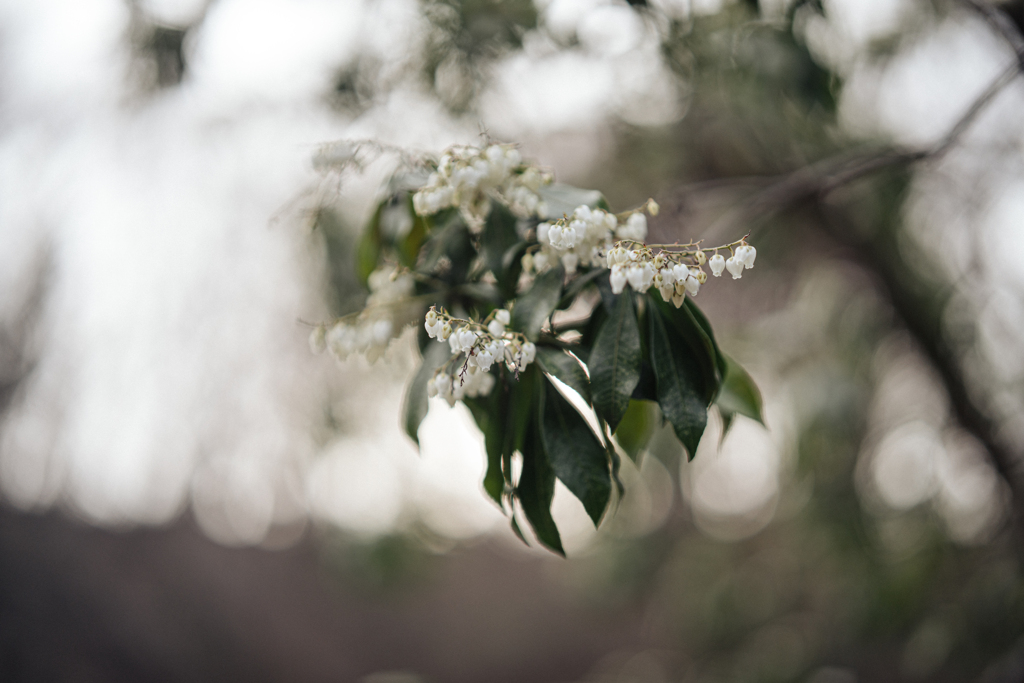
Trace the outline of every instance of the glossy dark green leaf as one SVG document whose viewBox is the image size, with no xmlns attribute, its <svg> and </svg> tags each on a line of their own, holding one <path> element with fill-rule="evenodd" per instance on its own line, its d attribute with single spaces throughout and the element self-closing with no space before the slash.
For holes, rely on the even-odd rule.
<svg viewBox="0 0 1024 683">
<path fill-rule="evenodd" d="M 492 208 L 486 220 L 480 239 L 480 255 L 485 268 L 493 273 L 502 292 L 508 292 L 511 283 L 511 295 L 515 293 L 515 282 L 509 282 L 512 274 L 504 265 L 504 258 L 507 252 L 519 243 L 520 239 L 516 231 L 517 219 L 506 206 L 497 202 L 492 202 Z M 518 272 L 515 277 L 518 281 Z"/>
<path fill-rule="evenodd" d="M 722 378 L 715 344 L 702 327 L 700 323 L 687 306 L 683 306 L 678 309 L 655 296 L 648 295 L 646 298 L 648 311 L 657 311 L 664 324 L 674 341 L 676 355 L 686 360 L 686 365 L 694 370 L 692 382 L 703 398 L 706 405 L 710 405 L 718 391 Z"/>
<path fill-rule="evenodd" d="M 514 514 L 510 516 L 510 524 L 511 528 L 514 533 L 519 539 L 521 541 L 529 547 L 529 544 L 519 525 L 516 520 L 515 516 Z"/>
<path fill-rule="evenodd" d="M 442 280 L 452 285 L 462 285 L 477 254 L 469 229 L 458 213 L 449 210 L 433 216 L 434 226 L 423 248 L 423 257 L 416 267 L 419 271 Z"/>
<path fill-rule="evenodd" d="M 500 380 L 487 397 L 467 398 L 463 400 L 473 416 L 485 439 L 485 450 L 487 458 L 487 467 L 483 482 L 483 486 L 486 492 L 501 507 L 505 486 L 505 478 L 502 465 L 502 458 L 506 440 L 509 394 L 502 389 Z"/>
<path fill-rule="evenodd" d="M 581 331 L 581 337 L 576 345 L 573 349 L 573 353 L 581 360 L 589 366 L 589 358 L 598 335 L 609 317 L 603 305 L 598 304 L 591 312 L 590 317 Z"/>
<path fill-rule="evenodd" d="M 416 214 L 413 208 L 411 194 L 409 194 L 407 202 L 407 208 L 412 219 L 412 226 L 406 234 L 400 238 L 396 246 L 401 264 L 411 269 L 416 267 L 419 254 L 425 242 L 431 226 L 429 217 L 420 216 Z"/>
<path fill-rule="evenodd" d="M 369 276 L 377 266 L 379 260 L 381 248 L 381 239 L 380 224 L 382 214 L 388 203 L 388 199 L 379 204 L 363 231 L 356 252 L 356 274 L 360 282 L 365 286 Z"/>
<path fill-rule="evenodd" d="M 700 327 L 709 339 L 715 353 L 716 364 L 720 377 L 725 378 L 727 371 L 727 362 L 718 345 L 711 326 L 707 318 L 692 299 L 688 297 L 685 300 L 684 305 L 689 311 Z"/>
<path fill-rule="evenodd" d="M 537 362 L 544 372 L 555 377 L 577 392 L 589 404 L 591 400 L 590 384 L 586 372 L 577 359 L 567 352 L 560 349 L 546 346 L 542 346 L 537 349 Z"/>
<path fill-rule="evenodd" d="M 594 525 L 598 524 L 607 506 L 611 491 L 611 481 L 607 454 L 603 445 L 597 438 L 586 421 L 550 381 L 545 381 L 544 402 L 539 402 L 537 418 L 541 427 L 541 436 L 548 460 L 557 477 L 583 504 Z"/>
<path fill-rule="evenodd" d="M 521 241 L 512 245 L 502 256 L 501 271 L 496 277 L 503 300 L 507 301 L 515 298 L 520 277 L 522 273 L 522 259 L 530 243 Z"/>
<path fill-rule="evenodd" d="M 596 412 L 606 421 L 614 432 L 627 409 L 630 398 L 640 378 L 642 355 L 639 332 L 632 294 L 626 292 L 619 296 L 614 310 L 602 327 L 598 334 L 588 360 L 593 401 Z"/>
<path fill-rule="evenodd" d="M 564 556 L 560 536 L 550 511 L 551 503 L 553 498 L 556 478 L 555 473 L 548 461 L 541 438 L 539 425 L 535 419 L 529 425 L 522 447 L 523 467 L 516 490 L 516 495 L 525 514 L 539 541 L 554 552 Z"/>
<path fill-rule="evenodd" d="M 731 415 L 740 414 L 764 424 L 763 415 L 763 402 L 759 391 L 751 376 L 735 360 L 722 354 L 726 361 L 727 371 L 718 396 L 716 402 L 723 414 L 727 413 Z"/>
<path fill-rule="evenodd" d="M 512 311 L 511 328 L 523 333 L 532 341 L 536 341 L 539 335 L 541 327 L 555 309 L 560 299 L 565 270 L 559 265 L 537 276 L 531 288 L 518 298 Z"/>
<path fill-rule="evenodd" d="M 662 422 L 660 409 L 654 400 L 630 400 L 627 410 L 614 435 L 615 439 L 631 459 L 636 463 L 640 453 L 645 449 Z"/>
<path fill-rule="evenodd" d="M 650 342 L 650 354 L 656 378 L 658 402 L 664 416 L 672 425 L 677 436 L 687 450 L 690 460 L 694 456 L 707 422 L 707 401 L 705 394 L 702 363 L 712 362 L 711 359 L 700 360 L 688 351 L 689 344 L 683 340 L 670 324 L 667 324 L 659 308 L 649 314 Z"/>
<path fill-rule="evenodd" d="M 426 384 L 432 377 L 435 371 L 445 363 L 451 356 L 450 347 L 445 343 L 439 343 L 435 341 L 427 347 L 421 366 L 413 380 L 407 388 L 403 409 L 405 431 L 418 446 L 418 429 L 428 410 L 428 398 L 426 392 Z"/>
</svg>

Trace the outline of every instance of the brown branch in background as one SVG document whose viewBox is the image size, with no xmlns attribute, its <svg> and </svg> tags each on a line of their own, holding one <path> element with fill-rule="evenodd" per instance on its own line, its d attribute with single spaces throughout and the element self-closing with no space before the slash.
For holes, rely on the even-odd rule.
<svg viewBox="0 0 1024 683">
<path fill-rule="evenodd" d="M 972 103 L 945 135 L 932 146 L 923 150 L 904 150 L 892 148 L 865 153 L 843 154 L 834 156 L 773 179 L 760 179 L 764 189 L 756 191 L 741 204 L 715 221 L 704 233 L 704 238 L 713 239 L 720 233 L 734 231 L 739 226 L 760 220 L 800 201 L 823 196 L 856 181 L 886 169 L 940 158 L 947 153 L 1000 93 L 1024 70 L 1024 41 L 1007 19 L 1008 29 L 1019 39 L 1010 43 L 1014 46 L 1018 59 L 1003 70 L 997 77 Z M 736 185 L 748 185 L 758 180 L 749 178 L 737 178 Z M 689 194 L 689 188 L 682 188 L 679 194 Z M 963 0 L 974 6 L 974 0 Z M 986 11 L 999 12 L 989 7 Z"/>
<path fill-rule="evenodd" d="M 941 317 L 946 301 L 929 292 L 919 293 L 906 280 L 905 267 L 896 250 L 873 239 L 860 238 L 844 216 L 824 201 L 833 191 L 884 170 L 940 158 L 950 150 L 990 104 L 1024 69 L 1024 38 L 1004 13 L 978 0 L 961 0 L 966 6 L 982 15 L 1011 47 L 1017 58 L 973 102 L 944 136 L 929 148 L 922 150 L 885 149 L 868 153 L 845 154 L 829 158 L 773 179 L 736 178 L 735 187 L 761 184 L 745 201 L 716 220 L 703 236 L 712 239 L 720 232 L 750 229 L 750 224 L 809 200 L 820 217 L 820 223 L 831 238 L 853 249 L 859 261 L 881 281 L 897 314 L 938 373 L 947 391 L 958 423 L 985 447 L 995 468 L 1010 488 L 1013 499 L 1013 524 L 1016 532 L 1024 538 L 1024 459 L 999 438 L 999 426 L 979 405 L 969 390 L 957 351 L 942 332 Z M 689 194 L 688 188 L 682 188 L 681 194 Z"/>
<path fill-rule="evenodd" d="M 1024 70 L 1024 39 L 1013 22 L 1007 15 L 990 4 L 979 0 L 959 0 L 963 5 L 980 14 L 1011 48 L 1017 56 L 1019 69 Z"/>
<path fill-rule="evenodd" d="M 825 233 L 835 241 L 852 250 L 860 264 L 879 279 L 897 316 L 937 372 L 947 392 L 955 418 L 962 428 L 979 441 L 988 453 L 994 467 L 1007 484 L 1012 494 L 1012 523 L 1019 538 L 1024 538 L 1024 459 L 999 438 L 999 426 L 979 405 L 966 382 L 958 351 L 942 331 L 942 317 L 949 299 L 944 292 L 913 286 L 908 281 L 908 268 L 892 245 L 879 238 L 857 238 L 858 233 L 840 210 L 820 200 L 815 206 Z"/>
</svg>

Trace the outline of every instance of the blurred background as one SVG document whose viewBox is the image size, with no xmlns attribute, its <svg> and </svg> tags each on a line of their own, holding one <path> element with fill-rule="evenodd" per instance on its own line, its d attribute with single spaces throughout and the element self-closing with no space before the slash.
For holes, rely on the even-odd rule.
<svg viewBox="0 0 1024 683">
<path fill-rule="evenodd" d="M 1009 78 L 951 144 L 912 162 L 898 150 L 936 150 L 966 111 L 1017 60 L 1024 1 L 990 5 L 962 0 L 19 0 L 4 0 L 0 12 L 0 675 L 3 681 L 364 681 L 369 682 L 1024 681 L 1024 484 L 1024 77 Z M 400 429 L 401 395 L 418 359 L 408 333 L 375 365 L 356 357 L 340 365 L 307 349 L 308 325 L 358 308 L 365 298 L 354 272 L 354 244 L 398 157 L 364 147 L 354 160 L 345 139 L 369 139 L 419 152 L 480 141 L 482 135 L 520 143 L 524 156 L 551 167 L 560 181 L 602 190 L 617 211 L 654 196 L 662 206 L 652 238 L 732 241 L 748 231 L 761 256 L 741 282 L 706 286 L 698 296 L 726 351 L 748 367 L 764 393 L 768 429 L 740 417 L 724 439 L 715 419 L 689 464 L 669 433 L 659 433 L 637 465 L 623 465 L 627 494 L 596 532 L 573 496 L 557 490 L 554 508 L 569 560 L 520 544 L 482 490 L 483 440 L 462 405 L 432 404 L 417 450 Z M 890 159 L 826 194 L 815 191 L 839 167 L 829 158 Z M 773 180 L 822 161 L 786 194 L 768 190 Z"/>
</svg>

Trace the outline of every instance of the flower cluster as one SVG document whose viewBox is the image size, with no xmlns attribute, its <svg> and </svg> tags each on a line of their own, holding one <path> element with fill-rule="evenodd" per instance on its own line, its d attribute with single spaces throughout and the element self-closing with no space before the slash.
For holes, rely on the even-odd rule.
<svg viewBox="0 0 1024 683">
<path fill-rule="evenodd" d="M 483 396 L 488 394 L 493 386 L 494 378 L 489 371 L 494 364 L 504 362 L 510 371 L 520 372 L 536 359 L 536 346 L 520 334 L 505 330 L 512 317 L 506 308 L 494 311 L 483 324 L 452 317 L 442 310 L 431 307 L 426 314 L 424 324 L 426 331 L 430 337 L 449 344 L 453 355 L 446 367 L 454 364 L 457 368 L 461 363 L 461 371 L 454 377 L 441 370 L 428 385 L 428 394 L 441 396 L 451 403 L 465 396 Z"/>
<path fill-rule="evenodd" d="M 396 328 L 404 326 L 408 319 L 399 309 L 413 293 L 414 283 L 412 275 L 397 268 L 379 268 L 369 275 L 368 282 L 370 292 L 365 309 L 357 315 L 343 317 L 331 325 L 317 325 L 310 336 L 311 349 L 319 353 L 328 348 L 338 360 L 343 360 L 353 353 L 364 353 L 372 363 L 383 355 L 394 335 Z"/>
<path fill-rule="evenodd" d="M 547 215 L 547 207 L 538 193 L 540 186 L 551 182 L 552 176 L 534 167 L 523 167 L 520 153 L 514 146 L 494 144 L 482 149 L 470 146 L 459 146 L 451 148 L 440 158 L 436 171 L 430 174 L 426 185 L 413 195 L 414 210 L 420 215 L 430 215 L 449 207 L 459 207 L 471 227 L 480 228 L 489 211 L 491 194 L 499 198 L 521 216 Z"/>
<path fill-rule="evenodd" d="M 610 281 L 613 292 L 619 295 L 627 285 L 638 292 L 645 292 L 652 287 L 656 288 L 666 302 L 672 302 L 678 309 L 682 304 L 686 293 L 696 297 L 702 284 L 706 283 L 707 273 L 701 268 L 706 262 L 715 277 L 719 277 L 726 268 L 736 279 L 740 278 L 744 269 L 753 267 L 757 251 L 744 241 L 715 248 L 710 260 L 703 249 L 688 250 L 684 248 L 674 251 L 670 245 L 658 245 L 659 250 L 656 254 L 652 248 L 630 239 L 617 244 L 606 252 L 606 265 L 611 270 Z M 733 252 L 728 260 L 718 253 L 718 249 L 728 249 Z M 625 248 L 627 243 L 640 247 L 635 249 Z"/>
<path fill-rule="evenodd" d="M 579 266 L 592 267 L 600 266 L 614 238 L 641 241 L 647 237 L 647 219 L 642 211 L 631 212 L 621 224 L 618 217 L 602 209 L 581 205 L 574 210 L 573 215 L 553 222 L 542 222 L 537 227 L 537 237 L 540 247 L 538 251 L 524 256 L 523 267 L 526 272 L 543 272 L 560 260 L 569 274 L 574 273 Z M 651 200 L 644 206 L 653 216 L 657 213 L 658 205 Z"/>
</svg>

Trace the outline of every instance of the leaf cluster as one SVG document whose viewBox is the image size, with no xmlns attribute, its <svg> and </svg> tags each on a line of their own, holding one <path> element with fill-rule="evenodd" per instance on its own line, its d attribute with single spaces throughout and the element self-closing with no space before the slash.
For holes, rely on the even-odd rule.
<svg viewBox="0 0 1024 683">
<path fill-rule="evenodd" d="M 429 216 L 418 216 L 413 209 L 410 191 L 397 183 L 371 216 L 357 250 L 357 273 L 364 280 L 383 260 L 409 269 L 416 275 L 416 295 L 425 310 L 432 304 L 462 318 L 482 320 L 498 307 L 511 309 L 510 329 L 537 344 L 536 362 L 522 369 L 497 363 L 490 371 L 496 379 L 489 395 L 462 398 L 484 436 L 487 464 L 483 489 L 509 515 L 514 531 L 522 538 L 524 518 L 545 547 L 564 554 L 560 536 L 550 512 L 557 478 L 582 504 L 596 526 L 608 509 L 614 490 L 624 493 L 617 476 L 621 452 L 636 461 L 661 423 L 668 422 L 692 459 L 706 427 L 709 407 L 716 404 L 728 424 L 737 414 L 761 420 L 761 398 L 748 374 L 720 350 L 707 318 L 689 298 L 677 309 L 654 292 L 639 294 L 630 289 L 614 295 L 606 268 L 585 268 L 569 277 L 560 264 L 530 278 L 522 272 L 522 256 L 536 246 L 536 219 L 521 219 L 495 199 L 480 233 L 473 232 L 458 211 L 450 208 Z M 404 429 L 418 444 L 418 428 L 428 410 L 426 387 L 431 378 L 454 359 L 448 344 L 434 342 L 420 328 L 419 345 L 424 360 L 407 391 L 404 409 Z M 546 200 L 570 212 L 577 205 L 606 206 L 600 193 L 563 186 L 545 188 Z"/>
</svg>

